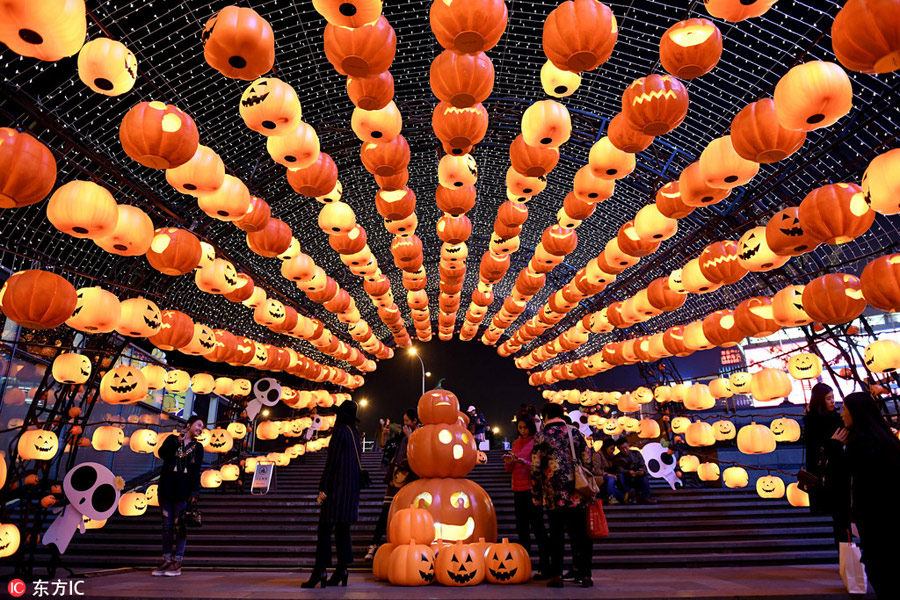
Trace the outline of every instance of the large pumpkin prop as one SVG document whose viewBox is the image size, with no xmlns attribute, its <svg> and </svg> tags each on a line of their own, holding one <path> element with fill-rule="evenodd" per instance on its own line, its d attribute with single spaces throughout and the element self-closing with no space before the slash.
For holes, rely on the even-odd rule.
<svg viewBox="0 0 900 600">
<path fill-rule="evenodd" d="M 496 513 L 489 495 L 477 484 L 467 479 L 443 478 L 427 478 L 408 483 L 398 492 L 392 504 L 389 516 L 389 523 L 396 512 L 411 505 L 427 509 L 433 517 L 435 530 L 435 539 L 440 539 L 447 543 L 476 541 L 479 537 L 496 541 L 497 535 Z"/>
<path fill-rule="evenodd" d="M 398 510 L 391 520 L 388 535 L 390 542 L 396 545 L 409 544 L 414 540 L 429 545 L 434 539 L 435 532 L 433 516 L 424 508 L 418 508 L 411 504 L 409 508 Z"/>
<path fill-rule="evenodd" d="M 484 552 L 485 560 L 485 578 L 489 583 L 506 584 L 517 584 L 529 581 L 531 574 L 531 562 L 528 552 L 522 545 L 509 542 L 508 538 L 503 538 L 501 542 L 488 545 Z"/>
<path fill-rule="evenodd" d="M 468 430 L 460 425 L 442 423 L 431 425 L 425 425 L 413 432 L 409 439 L 408 448 L 408 460 L 413 471 L 424 477 L 463 477 L 471 471 L 477 460 L 477 450 L 474 438 Z"/>
<path fill-rule="evenodd" d="M 393 546 L 389 559 L 387 577 L 391 584 L 403 586 L 414 586 L 429 585 L 435 578 L 435 560 L 434 553 L 428 545 L 418 544 L 412 539 L 410 544 Z"/>
</svg>

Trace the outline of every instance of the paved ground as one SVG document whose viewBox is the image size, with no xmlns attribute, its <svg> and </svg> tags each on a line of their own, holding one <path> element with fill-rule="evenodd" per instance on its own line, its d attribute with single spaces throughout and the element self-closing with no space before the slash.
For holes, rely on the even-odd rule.
<svg viewBox="0 0 900 600">
<path fill-rule="evenodd" d="M 124 599 L 155 598 L 229 599 L 233 598 L 284 599 L 311 596 L 326 598 L 389 598 L 393 599 L 502 598 L 530 599 L 535 598 L 626 598 L 630 599 L 685 598 L 723 599 L 742 598 L 852 598 L 845 591 L 836 566 L 811 566 L 630 570 L 598 570 L 594 572 L 595 588 L 586 590 L 569 583 L 564 589 L 548 590 L 542 583 L 534 582 L 517 586 L 481 585 L 474 588 L 446 588 L 435 585 L 422 588 L 399 588 L 375 581 L 369 572 L 351 573 L 348 587 L 305 590 L 299 586 L 308 576 L 308 572 L 185 570 L 180 578 L 152 578 L 147 570 L 107 572 L 89 577 L 82 586 L 86 598 Z"/>
</svg>

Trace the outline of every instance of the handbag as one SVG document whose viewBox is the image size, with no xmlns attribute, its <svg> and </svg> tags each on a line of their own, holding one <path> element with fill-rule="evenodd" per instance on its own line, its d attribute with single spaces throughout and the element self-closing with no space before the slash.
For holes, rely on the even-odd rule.
<svg viewBox="0 0 900 600">
<path fill-rule="evenodd" d="M 599 491 L 599 487 L 592 473 L 581 464 L 575 453 L 571 427 L 566 426 L 569 439 L 571 452 L 572 456 L 575 486 L 577 492 L 586 497 L 594 497 Z"/>
<path fill-rule="evenodd" d="M 602 503 L 600 499 L 594 499 L 588 507 L 586 513 L 586 526 L 589 539 L 599 539 L 609 535 L 609 530 L 608 525 L 603 508 Z"/>
<path fill-rule="evenodd" d="M 355 442 L 353 446 L 356 454 L 358 464 L 360 469 L 359 474 L 359 487 L 361 490 L 370 488 L 373 484 L 371 476 L 366 469 L 362 468 L 360 459 L 358 447 Z"/>
<path fill-rule="evenodd" d="M 196 528 L 202 527 L 202 516 L 199 508 L 199 504 L 196 497 L 191 497 L 183 515 L 182 520 L 187 527 Z"/>
<path fill-rule="evenodd" d="M 820 484 L 820 478 L 804 469 L 800 469 L 796 475 L 798 482 L 798 488 L 803 491 L 808 493 L 812 489 L 817 488 Z"/>
<path fill-rule="evenodd" d="M 861 562 L 861 553 L 859 547 L 855 544 L 851 542 L 841 542 L 839 548 L 840 570 L 840 574 L 845 587 L 850 594 L 867 594 L 867 579 L 865 571 Z"/>
</svg>

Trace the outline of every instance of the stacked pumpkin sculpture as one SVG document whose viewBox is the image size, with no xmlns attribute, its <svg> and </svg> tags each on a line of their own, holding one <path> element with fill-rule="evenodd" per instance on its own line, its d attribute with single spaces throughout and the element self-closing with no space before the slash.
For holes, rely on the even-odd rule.
<svg viewBox="0 0 900 600">
<path fill-rule="evenodd" d="M 389 516 L 388 535 L 390 542 L 379 548 L 372 566 L 376 579 L 387 579 L 394 585 L 427 585 L 433 581 L 450 586 L 472 586 L 486 580 L 493 583 L 522 583 L 530 579 L 531 565 L 527 552 L 522 546 L 507 542 L 493 543 L 497 537 L 496 513 L 490 497 L 480 486 L 465 477 L 477 463 L 477 451 L 474 439 L 467 429 L 457 398 L 452 392 L 437 387 L 423 395 L 418 402 L 418 415 L 422 426 L 409 437 L 408 458 L 410 466 L 421 478 L 404 486 L 395 496 Z"/>
</svg>

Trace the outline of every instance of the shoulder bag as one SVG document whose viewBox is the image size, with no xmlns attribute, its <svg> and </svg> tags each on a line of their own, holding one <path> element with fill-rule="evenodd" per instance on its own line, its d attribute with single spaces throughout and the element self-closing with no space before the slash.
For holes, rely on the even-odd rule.
<svg viewBox="0 0 900 600">
<path fill-rule="evenodd" d="M 582 465 L 580 459 L 576 456 L 572 434 L 572 428 L 566 425 L 572 457 L 574 474 L 575 488 L 577 492 L 586 497 L 593 498 L 599 491 L 599 487 L 591 472 Z"/>
<path fill-rule="evenodd" d="M 182 518 L 186 527 L 194 528 L 198 528 L 202 527 L 202 516 L 199 508 L 198 499 L 193 495 L 189 500 Z"/>
</svg>

